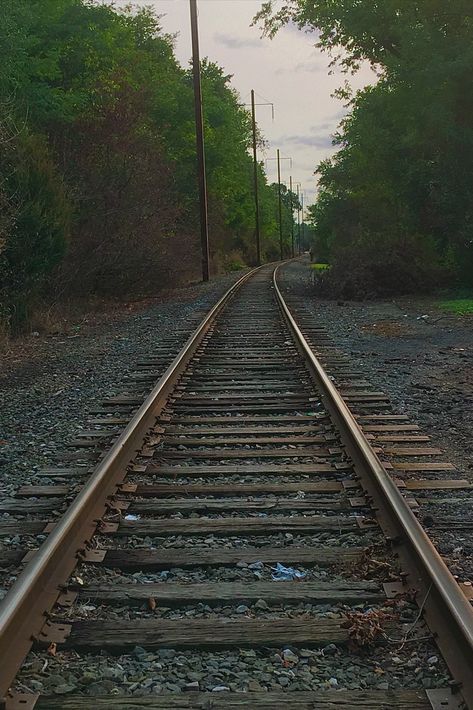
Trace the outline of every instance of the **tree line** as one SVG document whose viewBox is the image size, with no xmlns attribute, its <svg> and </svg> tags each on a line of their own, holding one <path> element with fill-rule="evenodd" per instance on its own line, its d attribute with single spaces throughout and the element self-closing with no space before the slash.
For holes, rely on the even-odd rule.
<svg viewBox="0 0 473 710">
<path fill-rule="evenodd" d="M 153 292 L 162 287 L 182 283 L 199 276 L 200 262 L 192 79 L 191 68 L 181 67 L 174 54 L 174 38 L 163 32 L 159 17 L 150 8 L 117 10 L 110 4 L 95 4 L 88 0 L 3 0 L 0 35 L 0 319 L 10 330 L 25 327 L 37 302 L 52 302 L 89 294 L 106 295 Z M 212 269 L 233 269 L 255 260 L 255 231 L 250 115 L 221 66 L 204 59 L 202 70 Z M 279 255 L 278 186 L 268 184 L 262 164 L 258 166 L 263 257 L 269 261 Z M 283 185 L 285 250 L 289 251 L 289 195 Z"/>
<path fill-rule="evenodd" d="M 323 275 L 327 286 L 345 296 L 383 295 L 434 288 L 439 285 L 473 286 L 473 6 L 470 0 L 324 0 L 290 0 L 281 9 L 267 1 L 256 19 L 270 35 L 290 21 L 302 29 L 318 32 L 318 44 L 348 73 L 357 70 L 361 62 L 369 61 L 379 77 L 376 82 L 353 95 L 346 86 L 339 93 L 350 109 L 334 138 L 336 154 L 319 165 L 320 193 L 310 212 L 316 235 L 315 250 L 320 260 L 330 259 L 331 269 Z"/>
</svg>

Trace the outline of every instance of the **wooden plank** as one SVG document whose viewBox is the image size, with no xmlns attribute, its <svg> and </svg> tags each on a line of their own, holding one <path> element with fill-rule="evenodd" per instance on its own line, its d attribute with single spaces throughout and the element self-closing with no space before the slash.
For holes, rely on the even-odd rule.
<svg viewBox="0 0 473 710">
<path fill-rule="evenodd" d="M 343 398 L 348 402 L 361 403 L 361 404 L 368 403 L 376 403 L 380 402 L 389 403 L 389 398 L 385 395 L 356 395 L 352 394 L 348 395 L 341 393 Z"/>
<path fill-rule="evenodd" d="M 310 496 L 301 499 L 297 498 L 259 498 L 253 501 L 246 498 L 190 498 L 182 498 L 170 500 L 160 500 L 132 501 L 128 512 L 150 515 L 172 514 L 178 512 L 219 512 L 240 511 L 244 512 L 261 511 L 279 512 L 328 510 L 339 511 L 346 511 L 352 508 L 348 499 L 340 496 L 328 498 Z M 51 509 L 51 503 L 48 498 L 46 502 Z"/>
<path fill-rule="evenodd" d="M 396 447 L 383 447 L 383 451 L 385 454 L 401 456 L 418 456 L 435 455 L 439 455 L 444 452 L 440 449 L 436 448 L 432 448 Z"/>
<path fill-rule="evenodd" d="M 167 426 L 165 432 L 166 436 L 170 434 L 186 436 L 205 435 L 215 436 L 220 435 L 246 435 L 257 434 L 272 435 L 308 433 L 324 432 L 326 427 L 315 423 L 311 425 L 299 424 L 295 422 L 290 426 L 270 426 L 266 425 L 256 426 L 239 426 L 235 424 L 224 427 L 219 427 L 195 426 L 191 428 L 182 426 Z"/>
<path fill-rule="evenodd" d="M 79 593 L 80 598 L 103 602 L 133 602 L 138 604 L 153 598 L 158 606 L 181 605 L 199 602 L 214 604 L 229 602 L 244 602 L 253 603 L 262 598 L 269 604 L 296 603 L 374 603 L 384 600 L 386 595 L 376 582 L 347 581 L 340 582 L 302 581 L 300 583 L 288 582 L 217 582 L 190 584 L 162 583 L 135 584 L 131 583 L 95 584 L 72 588 Z"/>
<path fill-rule="evenodd" d="M 388 434 L 386 435 L 372 435 L 373 439 L 376 443 L 383 442 L 401 443 L 416 442 L 428 442 L 432 439 L 426 435 L 414 435 L 392 434 Z"/>
<path fill-rule="evenodd" d="M 432 522 L 429 521 L 428 527 L 432 527 L 436 529 L 452 531 L 457 530 L 473 530 L 473 519 L 457 518 L 448 518 L 442 517 L 440 518 L 434 518 Z M 428 523 L 424 522 L 425 526 Z"/>
<path fill-rule="evenodd" d="M 386 394 L 384 392 L 367 390 L 363 391 L 353 390 L 341 390 L 340 394 L 341 393 L 344 398 L 355 397 L 362 397 L 375 398 L 380 397 L 384 399 L 386 398 Z"/>
<path fill-rule="evenodd" d="M 212 393 L 211 396 L 217 396 L 232 392 L 243 393 L 243 397 L 249 394 L 253 396 L 259 396 L 259 393 L 267 392 L 276 395 L 282 394 L 287 395 L 293 390 L 301 392 L 304 388 L 303 384 L 299 381 L 292 379 L 288 379 L 287 381 L 275 380 L 264 381 L 260 378 L 250 379 L 244 379 L 241 383 L 236 382 L 230 377 L 225 381 L 221 381 L 215 384 L 208 384 L 212 377 L 210 376 L 200 381 L 206 384 L 201 384 L 192 378 L 182 385 L 177 386 L 175 392 L 183 392 L 183 398 L 191 397 L 198 393 Z"/>
<path fill-rule="evenodd" d="M 296 493 L 300 491 L 307 493 L 335 493 L 343 490 L 342 482 L 336 481 L 320 481 L 308 483 L 302 481 L 297 483 L 279 483 L 261 482 L 246 484 L 235 483 L 221 484 L 156 484 L 152 485 L 138 484 L 136 495 L 143 497 L 158 497 L 190 495 L 251 495 L 265 493 Z"/>
<path fill-rule="evenodd" d="M 189 451 L 177 450 L 159 449 L 154 452 L 155 458 L 176 459 L 217 459 L 219 460 L 226 459 L 271 458 L 291 458 L 324 457 L 329 455 L 328 449 L 321 447 L 309 448 L 311 447 L 285 448 L 281 447 L 276 449 L 233 449 L 229 448 L 216 450 L 212 449 L 200 449 Z"/>
<path fill-rule="evenodd" d="M 20 535 L 35 535 L 42 532 L 47 524 L 47 521 L 32 521 L 20 520 L 18 521 L 0 522 L 0 537 Z"/>
<path fill-rule="evenodd" d="M 370 415 L 359 415 L 356 417 L 360 422 L 371 421 L 408 421 L 409 419 L 408 415 L 390 414 L 372 414 Z"/>
<path fill-rule="evenodd" d="M 456 489 L 468 489 L 473 488 L 473 484 L 465 479 L 449 479 L 441 480 L 419 479 L 417 480 L 406 480 L 405 483 L 406 488 L 412 490 L 421 490 Z"/>
<path fill-rule="evenodd" d="M 325 421 L 329 419 L 328 415 L 324 414 L 296 414 L 290 415 L 248 415 L 242 416 L 226 415 L 224 416 L 218 415 L 210 417 L 204 417 L 188 415 L 182 415 L 174 416 L 172 422 L 174 425 L 203 424 L 223 424 L 232 426 L 235 425 L 245 425 L 249 423 L 265 423 L 272 424 L 281 422 L 298 424 L 296 423 L 310 422 L 317 423 L 321 421 Z M 169 424 L 167 420 L 158 419 L 158 423 Z"/>
<path fill-rule="evenodd" d="M 75 648 L 98 648 L 102 650 L 125 649 L 136 646 L 152 649 L 164 648 L 183 649 L 199 648 L 204 649 L 216 649 L 254 648 L 266 646 L 279 648 L 284 645 L 312 647 L 333 643 L 344 644 L 349 640 L 348 629 L 341 628 L 339 620 L 321 618 L 317 620 L 292 618 L 257 620 L 242 618 L 234 620 L 223 617 L 218 619 L 180 619 L 174 620 L 148 619 L 135 619 L 131 621 L 78 621 L 72 624 L 71 632 L 64 645 L 58 643 L 58 647 Z"/>
<path fill-rule="evenodd" d="M 35 475 L 42 477 L 49 477 L 53 478 L 62 477 L 66 478 L 76 476 L 81 476 L 90 475 L 92 471 L 91 470 L 90 466 L 79 466 L 74 468 L 70 467 L 46 467 L 37 471 Z"/>
<path fill-rule="evenodd" d="M 26 485 L 17 490 L 15 495 L 25 497 L 42 497 L 46 496 L 51 497 L 59 497 L 67 495 L 71 489 L 70 486 L 64 485 Z"/>
<path fill-rule="evenodd" d="M 19 549 L 12 548 L 14 549 L 0 549 L 0 568 L 5 568 L 11 566 L 16 566 L 20 564 L 26 552 L 25 548 Z"/>
<path fill-rule="evenodd" d="M 88 424 L 93 425 L 125 425 L 129 422 L 129 418 L 123 417 L 108 417 L 104 417 L 96 418 L 88 418 Z"/>
<path fill-rule="evenodd" d="M 208 519 L 210 518 L 171 519 L 157 520 L 152 519 L 130 520 L 121 520 L 116 534 L 129 535 L 152 535 L 159 536 L 182 535 L 205 535 L 209 534 L 222 535 L 242 534 L 255 535 L 279 533 L 309 533 L 313 531 L 340 530 L 350 530 L 356 532 L 360 530 L 354 517 L 326 516 L 315 515 L 311 516 L 272 516 L 255 518 L 251 517 L 246 518 L 232 517 Z"/>
<path fill-rule="evenodd" d="M 49 512 L 55 509 L 59 510 L 64 506 L 62 501 L 46 499 L 40 500 L 33 500 L 18 498 L 0 500 L 0 512 L 19 513 L 23 514 L 43 512 Z"/>
<path fill-rule="evenodd" d="M 282 387 L 280 391 L 274 390 L 269 392 L 239 391 L 235 393 L 209 393 L 207 396 L 203 393 L 194 394 L 192 393 L 184 393 L 180 396 L 175 395 L 176 401 L 180 403 L 185 402 L 198 404 L 217 403 L 233 404 L 244 403 L 260 403 L 264 404 L 273 400 L 284 402 L 310 402 L 310 396 L 306 392 L 292 393 L 286 393 Z"/>
<path fill-rule="evenodd" d="M 433 710 L 424 690 L 355 690 L 343 691 L 318 689 L 317 691 L 269 692 L 255 692 L 237 693 L 229 692 L 207 693 L 193 692 L 140 696 L 134 695 L 93 696 L 93 708 L 109 710 L 138 710 L 142 708 L 156 708 L 156 710 L 236 710 L 243 708 L 250 710 L 257 708 L 263 710 L 278 710 L 289 705 L 296 710 Z M 36 710 L 91 710 L 91 696 L 67 695 L 59 696 L 40 696 L 35 706 Z"/>
<path fill-rule="evenodd" d="M 235 402 L 225 402 L 217 400 L 210 405 L 185 404 L 185 403 L 180 404 L 176 403 L 172 405 L 177 415 L 181 412 L 185 413 L 196 412 L 200 412 L 209 413 L 218 411 L 222 409 L 232 409 L 233 411 L 254 413 L 259 412 L 290 412 L 294 413 L 302 408 L 306 409 L 310 411 L 311 405 L 308 401 L 282 404 L 282 400 L 276 398 L 274 404 L 262 404 L 254 403 L 250 405 L 242 404 L 235 404 Z"/>
<path fill-rule="evenodd" d="M 397 470 L 409 471 L 413 472 L 420 471 L 449 471 L 456 470 L 454 465 L 450 463 L 438 462 L 391 462 L 393 468 Z"/>
<path fill-rule="evenodd" d="M 362 427 L 365 432 L 375 432 L 377 433 L 390 432 L 417 431 L 421 428 L 417 425 L 407 424 L 362 424 Z"/>
<path fill-rule="evenodd" d="M 100 564 L 104 566 L 126 570 L 159 570 L 175 568 L 191 568 L 211 566 L 234 566 L 239 562 L 253 563 L 261 561 L 267 565 L 284 564 L 310 566 L 316 565 L 324 567 L 331 566 L 346 566 L 356 563 L 364 553 L 364 547 L 301 547 L 291 546 L 274 548 L 268 547 L 210 548 L 206 547 L 155 549 L 144 548 L 120 549 L 106 549 L 104 560 Z"/>
<path fill-rule="evenodd" d="M 172 437 L 163 436 L 163 440 L 166 447 L 171 446 L 178 446 L 182 445 L 187 447 L 212 446 L 245 445 L 293 444 L 321 444 L 330 441 L 336 440 L 336 436 L 332 434 L 312 436 L 311 435 L 297 436 L 297 434 L 290 436 L 262 436 L 260 432 L 252 437 L 238 437 L 227 431 L 221 438 L 202 436 L 202 438 Z M 199 432 L 193 432 L 194 436 Z"/>
<path fill-rule="evenodd" d="M 152 463 L 147 466 L 146 472 L 150 474 L 155 474 L 164 477 L 210 477 L 224 475 L 239 475 L 243 476 L 256 475 L 279 475 L 283 476 L 295 474 L 314 475 L 346 471 L 352 469 L 349 464 L 344 463 L 336 467 L 329 463 L 298 464 L 262 465 L 256 464 L 253 466 L 244 464 L 240 465 L 186 466 L 182 465 L 172 466 L 161 466 L 158 464 Z"/>
</svg>

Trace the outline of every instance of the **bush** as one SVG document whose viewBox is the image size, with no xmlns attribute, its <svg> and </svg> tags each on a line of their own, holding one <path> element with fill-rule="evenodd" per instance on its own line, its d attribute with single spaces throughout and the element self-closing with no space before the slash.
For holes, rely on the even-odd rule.
<svg viewBox="0 0 473 710">
<path fill-rule="evenodd" d="M 68 238 L 71 211 L 62 180 L 51 159 L 46 143 L 41 137 L 29 134 L 25 129 L 15 134 L 10 126 L 4 122 L 0 127 L 0 173 L 3 177 L 0 193 L 0 204 L 2 216 L 0 223 L 0 305 L 9 328 L 13 331 L 21 329 L 27 322 L 32 304 L 44 287 L 51 271 L 63 256 Z"/>
<path fill-rule="evenodd" d="M 316 291 L 321 294 L 341 298 L 360 300 L 378 297 L 387 297 L 415 292 L 427 292 L 444 284 L 449 276 L 446 266 L 442 266 L 432 241 L 421 236 L 415 235 L 394 238 L 390 235 L 367 235 L 342 248 L 334 248 L 331 263 L 331 268 L 314 274 Z"/>
</svg>

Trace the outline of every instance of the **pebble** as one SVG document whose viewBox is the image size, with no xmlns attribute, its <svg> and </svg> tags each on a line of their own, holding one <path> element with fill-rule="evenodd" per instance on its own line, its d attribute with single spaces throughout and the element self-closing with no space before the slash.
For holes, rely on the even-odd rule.
<svg viewBox="0 0 473 710">
<path fill-rule="evenodd" d="M 258 599 L 254 605 L 254 608 L 261 610 L 267 610 L 270 608 L 269 607 L 266 601 L 262 599 Z"/>
<path fill-rule="evenodd" d="M 193 681 L 189 683 L 185 683 L 184 690 L 189 691 L 199 691 L 200 687 L 199 682 L 197 681 Z"/>
<path fill-rule="evenodd" d="M 322 649 L 324 655 L 332 655 L 336 653 L 337 651 L 337 647 L 335 644 L 331 643 L 326 646 Z"/>
</svg>

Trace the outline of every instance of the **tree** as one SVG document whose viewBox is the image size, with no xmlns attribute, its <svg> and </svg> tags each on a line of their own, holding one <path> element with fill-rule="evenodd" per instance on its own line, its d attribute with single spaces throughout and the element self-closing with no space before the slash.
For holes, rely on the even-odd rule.
<svg viewBox="0 0 473 710">
<path fill-rule="evenodd" d="M 402 2 L 398 0 L 358 0 L 294 0 L 275 13 L 271 3 L 265 3 L 257 19 L 270 35 L 290 19 L 300 27 L 319 31 L 319 47 L 332 53 L 347 71 L 355 71 L 361 61 L 370 61 L 380 76 L 377 85 L 358 92 L 351 100 L 351 112 L 341 125 L 335 140 L 338 151 L 333 159 L 323 162 L 318 169 L 321 190 L 317 204 L 311 212 L 320 248 L 342 266 L 353 265 L 353 254 L 364 252 L 364 272 L 375 269 L 379 249 L 396 255 L 398 289 L 428 287 L 439 279 L 439 263 L 444 263 L 444 277 L 456 276 L 473 285 L 473 184 L 469 176 L 473 157 L 473 10 L 469 2 L 458 0 L 447 5 L 437 0 Z M 417 265 L 418 280 L 412 277 L 413 257 Z"/>
</svg>

